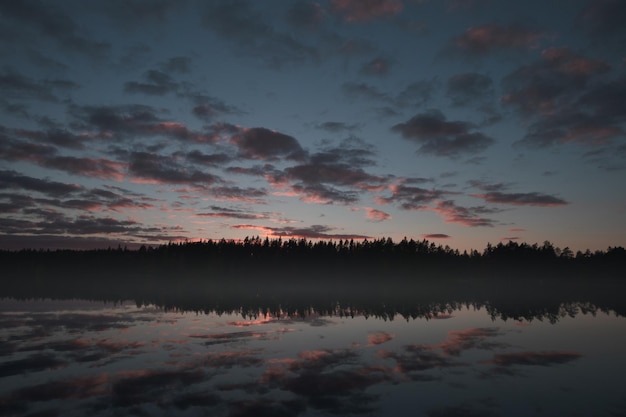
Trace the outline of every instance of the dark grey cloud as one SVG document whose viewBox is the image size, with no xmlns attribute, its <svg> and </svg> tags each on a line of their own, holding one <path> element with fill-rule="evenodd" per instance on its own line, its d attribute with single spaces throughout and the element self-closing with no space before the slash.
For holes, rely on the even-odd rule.
<svg viewBox="0 0 626 417">
<path fill-rule="evenodd" d="M 239 148 L 241 158 L 253 159 L 276 160 L 280 158 L 284 158 L 294 160 L 302 160 L 307 154 L 296 139 L 291 136 L 265 128 L 259 127 L 255 128 L 241 128 L 238 133 L 231 137 L 230 141 Z"/>
<path fill-rule="evenodd" d="M 602 46 L 602 43 L 610 43 L 616 45 L 623 45 L 623 42 L 626 38 L 626 32 L 621 17 L 626 14 L 626 4 L 620 0 L 590 0 L 586 6 L 578 17 L 578 22 L 598 45 Z"/>
<path fill-rule="evenodd" d="M 233 157 L 225 153 L 217 153 L 207 154 L 200 151 L 196 149 L 188 152 L 184 154 L 183 153 L 179 153 L 185 157 L 189 162 L 200 165 L 207 166 L 218 166 L 223 165 L 233 160 Z"/>
<path fill-rule="evenodd" d="M 501 367 L 506 367 L 519 365 L 524 366 L 550 366 L 567 363 L 578 359 L 582 357 L 582 355 L 576 352 L 566 351 L 542 351 L 540 352 L 527 352 L 503 353 L 495 354 L 492 359 L 484 362 L 485 363 L 492 363 Z"/>
<path fill-rule="evenodd" d="M 388 75 L 391 69 L 392 63 L 389 59 L 381 58 L 379 57 L 365 63 L 361 67 L 359 71 L 360 75 L 379 77 L 384 77 Z"/>
<path fill-rule="evenodd" d="M 207 217 L 224 218 L 228 218 L 244 220 L 248 220 L 267 219 L 271 218 L 271 214 L 267 213 L 256 213 L 245 210 L 216 206 L 210 206 L 211 212 L 203 212 L 197 213 L 198 216 Z"/>
<path fill-rule="evenodd" d="M 178 93 L 178 96 L 189 99 L 193 105 L 192 114 L 202 120 L 209 121 L 219 117 L 217 116 L 242 114 L 244 112 L 236 106 L 228 104 L 217 98 L 197 91 L 193 85 L 183 83 Z"/>
<path fill-rule="evenodd" d="M 248 187 L 244 188 L 236 186 L 213 186 L 207 191 L 216 198 L 258 204 L 265 204 L 264 198 L 267 197 L 267 191 L 263 188 Z"/>
<path fill-rule="evenodd" d="M 148 181 L 164 184 L 194 184 L 203 187 L 205 187 L 220 181 L 219 177 L 215 175 L 181 165 L 175 157 L 146 152 L 132 152 L 129 156 L 129 173 L 138 178 Z"/>
<path fill-rule="evenodd" d="M 541 60 L 522 66 L 503 78 L 502 84 L 504 93 L 502 102 L 506 105 L 514 106 L 522 115 L 527 116 L 546 114 L 558 110 L 561 105 L 579 95 L 593 78 L 608 71 L 609 65 L 602 61 L 590 59 L 577 54 L 567 47 L 560 48 L 550 48 L 543 50 Z"/>
<path fill-rule="evenodd" d="M 406 122 L 394 125 L 391 130 L 399 133 L 406 139 L 414 141 L 421 145 L 419 149 L 420 153 L 449 157 L 457 157 L 464 154 L 475 154 L 485 150 L 495 142 L 491 137 L 479 132 L 469 132 L 476 127 L 473 123 L 458 121 L 447 121 L 443 113 L 437 110 L 417 114 Z"/>
<path fill-rule="evenodd" d="M 63 99 L 58 94 L 68 93 L 79 86 L 72 81 L 60 79 L 48 79 L 38 80 L 25 76 L 10 68 L 5 67 L 0 74 L 0 89 L 3 93 L 3 99 L 33 100 L 37 100 L 53 102 L 59 102 Z"/>
<path fill-rule="evenodd" d="M 489 76 L 477 73 L 461 73 L 453 76 L 448 79 L 446 91 L 446 96 L 451 100 L 453 105 L 458 106 L 465 106 L 470 104 L 484 102 L 493 100 L 495 93 L 493 81 Z"/>
<path fill-rule="evenodd" d="M 363 22 L 380 18 L 393 16 L 402 11 L 403 7 L 403 3 L 399 0 L 331 0 L 331 9 L 343 17 L 347 22 Z"/>
<path fill-rule="evenodd" d="M 396 96 L 396 102 L 401 106 L 405 106 L 422 107 L 428 105 L 432 100 L 439 87 L 439 82 L 436 78 L 432 80 L 422 80 L 416 81 L 410 84 Z"/>
<path fill-rule="evenodd" d="M 536 192 L 524 193 L 504 193 L 495 191 L 482 194 L 477 194 L 474 196 L 482 198 L 487 202 L 491 203 L 538 206 L 559 206 L 568 204 L 565 200 L 549 195 Z"/>
<path fill-rule="evenodd" d="M 93 58 L 100 58 L 109 53 L 111 46 L 107 43 L 94 40 L 80 30 L 77 24 L 63 9 L 60 4 L 45 2 L 37 0 L 25 0 L 17 2 L 6 1 L 0 2 L 1 16 L 7 21 L 19 28 L 21 32 L 25 30 L 33 31 L 43 38 L 51 39 L 59 46 L 65 50 Z M 28 42 L 29 37 L 16 37 L 22 42 Z"/>
<path fill-rule="evenodd" d="M 257 10 L 253 8 L 253 4 L 245 0 L 218 1 L 207 4 L 203 17 L 203 24 L 206 30 L 235 44 L 237 48 L 248 56 L 254 56 L 273 68 L 280 68 L 288 64 L 298 64 L 308 62 L 314 62 L 319 54 L 315 47 L 305 44 L 299 39 L 286 32 L 280 32 L 272 25 L 266 23 L 263 15 Z"/>
<path fill-rule="evenodd" d="M 130 93 L 140 93 L 148 95 L 153 95 L 160 96 L 177 91 L 179 87 L 179 83 L 175 82 L 169 74 L 158 70 L 149 70 L 143 74 L 143 81 L 139 82 L 135 81 L 126 82 L 124 85 L 124 91 Z"/>
<path fill-rule="evenodd" d="M 429 234 L 425 234 L 421 236 L 425 239 L 446 239 L 451 237 L 451 236 L 447 234 L 437 233 L 433 233 Z"/>
<path fill-rule="evenodd" d="M 80 150 L 85 149 L 85 143 L 92 139 L 88 136 L 83 134 L 76 134 L 65 129 L 53 129 L 41 130 L 12 129 L 11 133 L 16 137 L 28 139 L 37 142 L 75 150 Z"/>
<path fill-rule="evenodd" d="M 186 74 L 191 72 L 192 58 L 185 56 L 176 56 L 170 58 L 166 61 L 161 64 L 161 68 L 164 72 L 169 73 L 175 73 Z"/>
<path fill-rule="evenodd" d="M 99 2 L 90 6 L 102 11 L 115 25 L 127 30 L 139 30 L 143 25 L 150 24 L 164 24 L 171 13 L 185 6 L 185 2 L 173 0 L 112 0 L 105 2 Z"/>
<path fill-rule="evenodd" d="M 317 125 L 318 128 L 329 132 L 335 133 L 339 133 L 347 131 L 351 131 L 357 129 L 358 127 L 357 125 L 347 124 L 343 122 L 331 121 L 327 121 Z"/>
<path fill-rule="evenodd" d="M 25 358 L 5 362 L 0 365 L 0 377 L 6 377 L 34 372 L 44 371 L 50 369 L 59 369 L 68 365 L 68 362 L 61 360 L 53 355 L 40 354 L 36 354 Z"/>
<path fill-rule="evenodd" d="M 325 16 L 325 12 L 319 3 L 311 1 L 297 1 L 287 10 L 286 19 L 289 24 L 295 28 L 300 29 L 305 28 L 311 30 L 317 29 L 322 23 Z"/>
<path fill-rule="evenodd" d="M 131 140 L 138 137 L 162 137 L 174 139 L 182 142 L 199 143 L 213 143 L 216 139 L 215 134 L 211 132 L 195 131 L 190 129 L 183 123 L 172 121 L 162 118 L 163 112 L 149 106 L 137 104 L 113 106 L 70 106 L 69 112 L 77 121 L 71 125 L 75 129 L 87 130 L 100 137 L 111 138 L 121 140 Z"/>
<path fill-rule="evenodd" d="M 406 210 L 420 210 L 425 208 L 430 203 L 445 196 L 450 193 L 445 191 L 433 189 L 428 189 L 403 184 L 390 186 L 391 196 L 387 197 L 377 197 L 377 201 L 382 204 L 399 204 L 399 207 Z"/>
<path fill-rule="evenodd" d="M 342 90 L 345 95 L 350 98 L 355 99 L 364 99 L 387 102 L 394 103 L 393 99 L 386 93 L 380 91 L 375 87 L 366 83 L 347 82 L 342 85 Z"/>
<path fill-rule="evenodd" d="M 478 56 L 493 52 L 499 52 L 505 50 L 527 50 L 538 46 L 542 38 L 546 37 L 545 33 L 539 30 L 516 25 L 503 26 L 498 24 L 485 24 L 485 25 L 470 27 L 460 36 L 453 40 L 454 47 L 463 52 L 472 55 Z"/>
<path fill-rule="evenodd" d="M 0 173 L 0 189 L 15 189 L 39 192 L 49 196 L 58 197 L 68 196 L 73 193 L 83 190 L 82 186 L 74 184 L 67 184 L 51 180 L 41 179 L 23 175 L 15 171 L 9 170 L 2 170 Z"/>
</svg>

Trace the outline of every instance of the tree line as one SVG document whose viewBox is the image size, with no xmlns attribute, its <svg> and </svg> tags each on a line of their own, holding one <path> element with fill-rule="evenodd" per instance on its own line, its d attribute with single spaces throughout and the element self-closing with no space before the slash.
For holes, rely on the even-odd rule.
<svg viewBox="0 0 626 417">
<path fill-rule="evenodd" d="M 186 270 L 215 275 L 242 272 L 265 277 L 277 276 L 281 272 L 302 274 L 308 272 L 340 272 L 366 274 L 394 272 L 419 275 L 440 275 L 444 273 L 515 274 L 533 268 L 547 272 L 571 273 L 579 275 L 583 272 L 609 274 L 626 278 L 626 250 L 622 247 L 610 247 L 606 250 L 572 252 L 568 247 L 561 249 L 547 241 L 540 245 L 514 242 L 488 244 L 483 251 L 474 250 L 461 252 L 446 245 L 438 245 L 427 240 L 402 239 L 396 243 L 390 238 L 355 240 L 319 240 L 314 242 L 306 239 L 271 239 L 254 236 L 239 240 L 210 240 L 176 242 L 155 246 L 143 246 L 133 250 L 123 247 L 89 250 L 38 250 L 0 251 L 0 260 L 5 271 L 20 274 L 61 270 L 65 272 L 91 270 L 110 271 L 114 270 L 141 273 L 168 272 Z"/>
</svg>

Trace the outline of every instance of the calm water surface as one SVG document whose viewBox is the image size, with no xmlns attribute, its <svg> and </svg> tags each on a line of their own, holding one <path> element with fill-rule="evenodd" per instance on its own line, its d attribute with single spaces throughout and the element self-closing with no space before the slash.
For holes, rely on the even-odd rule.
<svg viewBox="0 0 626 417">
<path fill-rule="evenodd" d="M 557 322 L 494 319 L 482 308 L 457 306 L 428 318 L 384 320 L 372 317 L 307 314 L 299 317 L 202 313 L 167 311 L 150 305 L 139 307 L 134 303 L 115 304 L 80 300 L 0 301 L 0 416 L 129 416 L 315 416 L 338 415 L 412 416 L 626 416 L 626 393 L 623 382 L 626 365 L 626 319 L 611 312 L 594 314 L 563 310 Z"/>
</svg>

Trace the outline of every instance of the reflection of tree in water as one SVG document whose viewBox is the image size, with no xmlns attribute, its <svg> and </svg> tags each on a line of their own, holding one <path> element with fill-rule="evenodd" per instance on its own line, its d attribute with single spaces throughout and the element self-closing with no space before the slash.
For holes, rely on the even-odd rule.
<svg viewBox="0 0 626 417">
<path fill-rule="evenodd" d="M 139 305 L 154 304 L 163 308 L 198 312 L 239 313 L 245 316 L 273 315 L 306 316 L 313 314 L 343 316 L 365 315 L 389 320 L 399 317 L 407 319 L 444 317 L 464 307 L 485 309 L 493 318 L 556 321 L 565 316 L 611 310 L 626 316 L 624 269 L 626 265 L 626 251 L 622 248 L 573 254 L 569 249 L 559 250 L 546 241 L 543 246 L 512 243 L 489 246 L 482 252 L 463 253 L 425 241 L 403 240 L 396 244 L 390 239 L 358 242 L 338 241 L 275 240 L 252 238 L 242 242 L 214 241 L 164 245 L 157 248 L 143 247 L 136 251 L 117 249 L 82 251 L 36 251 L 0 252 L 4 275 L 0 296 L 20 298 L 81 298 L 101 300 L 134 300 Z"/>
</svg>

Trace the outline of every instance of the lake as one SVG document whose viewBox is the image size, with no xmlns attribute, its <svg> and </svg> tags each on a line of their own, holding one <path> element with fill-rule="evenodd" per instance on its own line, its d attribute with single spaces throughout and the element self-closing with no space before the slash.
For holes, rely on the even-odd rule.
<svg viewBox="0 0 626 417">
<path fill-rule="evenodd" d="M 623 311 L 582 299 L 556 302 L 552 300 L 535 303 L 527 310 L 523 301 L 507 312 L 503 298 L 497 304 L 485 299 L 446 301 L 438 294 L 436 301 L 371 296 L 367 303 L 333 301 L 331 296 L 308 304 L 304 293 L 296 304 L 254 294 L 239 303 L 236 296 L 215 297 L 204 307 L 196 301 L 185 305 L 177 295 L 169 302 L 132 298 L 128 300 L 10 297 L 5 294 L 0 303 L 0 416 L 307 416 L 348 415 L 445 417 L 465 416 L 626 416 L 626 393 L 623 382 L 626 365 L 626 322 Z"/>
</svg>

